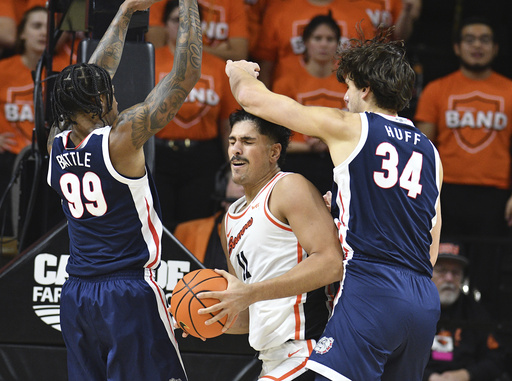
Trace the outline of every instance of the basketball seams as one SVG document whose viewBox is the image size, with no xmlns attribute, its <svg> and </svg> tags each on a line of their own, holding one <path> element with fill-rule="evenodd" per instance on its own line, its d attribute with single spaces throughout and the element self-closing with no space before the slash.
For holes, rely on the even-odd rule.
<svg viewBox="0 0 512 381">
<path fill-rule="evenodd" d="M 215 312 L 207 315 L 198 315 L 197 310 L 201 308 L 207 308 L 215 303 L 215 299 L 205 299 L 201 300 L 197 297 L 201 292 L 216 291 L 224 290 L 227 286 L 227 280 L 212 269 L 199 269 L 191 272 L 187 274 L 178 282 L 173 291 L 171 298 L 171 310 L 175 319 L 183 330 L 193 336 L 201 338 L 211 338 L 222 334 L 221 330 L 225 325 L 226 317 L 212 325 L 208 326 L 204 324 L 205 321 L 215 316 Z"/>
</svg>

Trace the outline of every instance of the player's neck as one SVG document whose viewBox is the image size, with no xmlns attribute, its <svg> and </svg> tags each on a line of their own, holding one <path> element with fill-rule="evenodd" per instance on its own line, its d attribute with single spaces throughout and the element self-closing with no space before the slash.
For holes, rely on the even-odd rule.
<svg viewBox="0 0 512 381">
<path fill-rule="evenodd" d="M 383 108 L 379 106 L 378 106 L 372 93 L 370 93 L 363 101 L 362 108 L 364 109 L 360 112 L 367 112 L 378 113 L 391 116 L 396 116 L 398 115 L 396 110 L 391 110 Z"/>
<path fill-rule="evenodd" d="M 252 184 L 247 184 L 243 185 L 246 203 L 240 210 L 244 210 L 256 197 L 261 190 L 280 170 L 280 168 L 276 168 L 276 170 L 270 172 L 263 176 L 257 181 Z"/>
</svg>

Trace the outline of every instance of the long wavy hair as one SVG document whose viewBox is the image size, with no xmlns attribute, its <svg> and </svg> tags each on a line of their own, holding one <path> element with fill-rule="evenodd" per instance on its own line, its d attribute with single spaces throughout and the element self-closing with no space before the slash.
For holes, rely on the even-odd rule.
<svg viewBox="0 0 512 381">
<path fill-rule="evenodd" d="M 365 39 L 362 30 L 358 27 L 359 38 L 350 40 L 347 46 L 342 48 L 338 54 L 339 61 L 337 72 L 337 79 L 344 84 L 346 79 L 350 79 L 358 89 L 369 87 L 374 95 L 377 106 L 387 110 L 400 111 L 406 107 L 412 97 L 415 78 L 415 73 L 407 60 L 403 41 L 393 41 L 390 37 L 394 27 L 379 29 L 375 37 L 371 39 Z"/>
</svg>

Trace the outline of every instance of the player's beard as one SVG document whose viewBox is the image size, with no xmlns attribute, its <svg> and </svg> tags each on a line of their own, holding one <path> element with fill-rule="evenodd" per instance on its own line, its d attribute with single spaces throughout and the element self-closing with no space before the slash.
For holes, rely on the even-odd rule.
<svg viewBox="0 0 512 381">
<path fill-rule="evenodd" d="M 442 307 L 446 307 L 452 305 L 458 298 L 460 294 L 460 288 L 457 288 L 455 285 L 451 284 L 446 284 L 442 286 L 441 286 L 439 290 L 439 294 Z"/>
</svg>

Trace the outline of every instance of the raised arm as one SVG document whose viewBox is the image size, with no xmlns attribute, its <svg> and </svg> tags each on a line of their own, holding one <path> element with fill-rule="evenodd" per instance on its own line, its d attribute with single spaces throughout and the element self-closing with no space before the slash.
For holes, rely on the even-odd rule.
<svg viewBox="0 0 512 381">
<path fill-rule="evenodd" d="M 259 66 L 255 63 L 244 61 L 227 61 L 226 72 L 229 78 L 232 92 L 236 100 L 247 112 L 300 133 L 318 138 L 328 145 L 333 162 L 336 166 L 350 154 L 357 143 L 360 133 L 361 120 L 358 114 L 327 107 L 305 106 L 286 96 L 271 92 L 258 78 Z"/>
<path fill-rule="evenodd" d="M 115 168 L 121 173 L 128 176 L 137 175 L 144 167 L 144 156 L 142 148 L 145 142 L 169 123 L 178 111 L 189 93 L 200 78 L 202 54 L 202 33 L 198 9 L 197 0 L 181 0 L 179 7 L 179 27 L 173 66 L 171 72 L 159 82 L 143 102 L 123 111 L 115 124 L 110 136 L 110 143 L 111 157 Z"/>
<path fill-rule="evenodd" d="M 113 77 L 119 65 L 123 50 L 128 27 L 133 13 L 140 10 L 144 10 L 160 0 L 127 0 L 121 4 L 118 11 L 104 35 L 90 58 L 88 63 L 96 64 L 104 69 Z"/>
<path fill-rule="evenodd" d="M 132 142 L 136 148 L 140 148 L 147 140 L 170 122 L 178 111 L 187 96 L 199 79 L 201 72 L 202 50 L 202 33 L 198 9 L 197 0 L 181 0 L 179 7 L 179 26 L 174 61 L 171 72 L 163 78 L 151 92 L 143 103 L 134 106 L 121 114 L 119 124 L 131 124 Z"/>
</svg>

